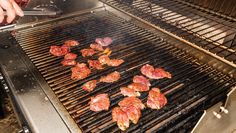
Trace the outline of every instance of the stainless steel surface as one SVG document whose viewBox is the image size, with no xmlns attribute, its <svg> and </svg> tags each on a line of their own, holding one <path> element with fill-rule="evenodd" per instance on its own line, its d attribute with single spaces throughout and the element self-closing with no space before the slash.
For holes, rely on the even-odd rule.
<svg viewBox="0 0 236 133">
<path fill-rule="evenodd" d="M 176 0 L 180 2 L 186 3 L 186 5 L 194 7 L 199 9 L 205 11 L 217 14 L 222 17 L 229 18 L 236 20 L 235 18 L 236 16 L 236 1 L 234 0 L 208 0 L 204 1 L 200 0 Z"/>
<path fill-rule="evenodd" d="M 236 121 L 236 115 L 235 111 L 236 107 L 236 93 L 235 89 L 234 89 L 229 97 L 230 97 L 230 103 L 228 103 L 226 112 L 222 111 L 222 107 L 224 106 L 222 102 L 217 104 L 205 111 L 205 113 L 196 126 L 192 132 L 193 133 L 233 133 L 236 131 L 236 124 L 235 119 Z"/>
<path fill-rule="evenodd" d="M 177 39 L 179 43 L 175 43 L 177 47 L 178 47 L 184 50 L 190 54 L 196 57 L 203 62 L 206 63 L 232 77 L 236 78 L 236 64 L 225 59 L 221 57 L 216 55 L 216 54 L 204 49 L 205 48 L 200 47 L 195 44 L 191 42 L 186 40 L 183 38 L 168 31 L 163 29 L 157 25 L 155 25 L 132 14 L 115 6 L 111 5 L 106 5 L 106 9 L 114 11 L 113 7 L 114 8 L 123 13 L 121 16 L 124 16 L 124 13 L 132 18 L 134 18 L 139 21 L 146 25 L 149 25 L 149 29 L 153 29 L 153 28 L 161 32 L 160 34 L 162 35 L 164 34 L 162 33 L 167 34 L 163 36 L 168 36 L 169 35 Z M 120 14 L 122 13 L 118 13 L 118 15 Z M 176 39 L 175 41 L 172 42 L 176 42 Z M 147 26 L 144 27 L 147 28 Z"/>
<path fill-rule="evenodd" d="M 76 12 L 88 9 L 96 8 L 101 6 L 101 3 L 97 0 L 30 0 L 30 1 L 26 7 L 26 9 L 30 8 L 31 9 L 35 8 L 39 6 L 45 6 L 43 7 L 51 6 L 55 6 L 63 12 L 63 15 L 65 15 Z M 17 25 L 25 24 L 27 23 L 31 23 L 40 22 L 40 21 L 53 19 L 52 17 L 40 16 L 25 16 L 21 18 L 20 17 L 17 23 Z"/>
<path fill-rule="evenodd" d="M 27 10 L 23 10 L 24 16 L 52 16 L 61 15 L 62 13 L 62 11 L 55 7 L 51 6 L 52 7 L 41 8 L 43 7 L 39 8 L 35 8 L 30 10 L 29 9 Z M 6 15 L 8 14 L 4 11 L 4 13 L 2 14 Z"/>
<path fill-rule="evenodd" d="M 79 132 L 79 130 L 74 128 L 70 128 L 66 125 L 64 120 L 62 118 L 58 113 L 59 110 L 56 110 L 48 97 L 43 90 L 38 81 L 30 71 L 30 69 L 25 64 L 23 60 L 15 53 L 18 48 L 11 42 L 7 42 L 3 45 L 9 45 L 10 47 L 8 50 L 0 48 L 0 52 L 1 54 L 0 59 L 0 63 L 5 69 L 5 77 L 9 86 L 10 90 L 18 104 L 20 109 L 28 122 L 31 130 L 36 133 L 44 133 L 49 132 L 62 133 Z"/>
</svg>

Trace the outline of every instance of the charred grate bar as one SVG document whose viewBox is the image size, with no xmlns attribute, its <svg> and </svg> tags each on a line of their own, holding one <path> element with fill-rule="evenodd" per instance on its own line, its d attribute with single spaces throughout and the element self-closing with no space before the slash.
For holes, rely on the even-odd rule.
<svg viewBox="0 0 236 133">
<path fill-rule="evenodd" d="M 198 61 L 157 36 L 129 22 L 122 19 L 107 11 L 103 11 L 82 15 L 73 18 L 54 22 L 43 25 L 17 31 L 16 36 L 17 41 L 49 85 L 62 104 L 83 132 L 120 132 L 116 124 L 111 121 L 111 111 L 123 97 L 119 92 L 120 87 L 126 86 L 132 82 L 132 77 L 140 73 L 140 67 L 145 64 L 149 63 L 157 67 L 161 67 L 173 74 L 173 78 L 151 81 L 153 87 L 160 87 L 161 91 L 165 93 L 168 99 L 168 104 L 162 109 L 158 111 L 149 109 L 143 110 L 141 118 L 137 125 L 131 124 L 127 132 L 162 131 L 177 131 L 181 130 L 190 131 L 200 116 L 203 110 L 213 105 L 224 98 L 230 87 L 236 84 L 234 80 L 204 64 L 199 63 Z M 70 67 L 63 67 L 60 63 L 63 57 L 55 57 L 49 54 L 49 47 L 52 45 L 62 45 L 65 40 L 72 39 L 78 40 L 81 44 L 71 50 L 79 55 L 78 62 L 87 62 L 80 54 L 79 50 L 87 47 L 93 42 L 96 37 L 111 36 L 115 42 L 111 45 L 112 53 L 111 58 L 123 58 L 126 62 L 120 66 L 115 68 L 108 67 L 100 71 L 93 71 L 89 77 L 83 80 L 70 80 Z M 92 79 L 98 79 L 100 76 L 105 75 L 116 70 L 123 76 L 119 81 L 111 84 L 99 84 L 93 92 L 89 93 L 84 91 L 79 87 L 84 83 Z M 111 104 L 109 111 L 96 113 L 89 110 L 88 105 L 90 97 L 101 93 L 109 93 Z M 146 103 L 147 93 L 143 93 L 139 99 Z"/>
<path fill-rule="evenodd" d="M 231 62 L 236 63 L 236 42 L 235 44 L 236 38 L 236 25 L 235 21 L 231 20 L 224 19 L 217 15 L 201 11 L 194 8 L 185 4 L 180 0 L 171 0 L 173 1 L 165 0 L 106 0 L 100 0 L 106 3 L 111 6 L 118 8 L 125 11 L 137 16 L 168 31 L 193 43 L 221 57 L 222 57 Z"/>
</svg>

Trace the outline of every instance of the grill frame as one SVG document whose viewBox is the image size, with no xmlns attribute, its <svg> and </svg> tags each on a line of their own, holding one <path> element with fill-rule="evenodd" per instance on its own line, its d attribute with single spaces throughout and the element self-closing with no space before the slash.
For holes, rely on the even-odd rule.
<svg viewBox="0 0 236 133">
<path fill-rule="evenodd" d="M 44 82 L 42 78 L 42 77 L 38 79 L 42 79 L 42 81 L 39 82 L 45 83 L 45 80 Z M 49 88 L 50 89 L 49 86 L 45 85 L 44 86 L 48 89 Z M 39 74 L 36 74 L 37 77 L 40 77 Z M 49 93 L 51 92 L 46 92 Z M 53 101 L 55 100 L 54 98 Z M 32 67 L 34 67 L 33 65 Z M 38 73 L 37 71 L 36 73 Z M 27 59 L 27 56 L 26 57 Z M 29 62 L 30 62 L 30 61 L 29 60 Z M 43 86 L 43 88 L 44 88 L 44 87 Z M 50 91 L 51 90 L 49 90 L 49 91 Z M 52 93 L 52 95 L 53 95 L 53 94 Z M 59 109 L 60 109 L 60 108 L 59 107 Z"/>
</svg>

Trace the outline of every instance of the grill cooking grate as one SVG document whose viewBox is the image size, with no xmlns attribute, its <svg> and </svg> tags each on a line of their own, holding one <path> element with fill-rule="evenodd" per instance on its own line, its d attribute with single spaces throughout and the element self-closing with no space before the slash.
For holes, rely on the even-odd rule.
<svg viewBox="0 0 236 133">
<path fill-rule="evenodd" d="M 114 7 L 118 8 L 135 15 L 170 32 L 176 34 L 176 35 L 185 39 L 219 56 L 224 58 L 229 61 L 236 63 L 236 25 L 235 21 L 232 21 L 225 19 L 220 18 L 219 16 L 201 11 L 198 10 L 180 2 L 182 0 L 143 0 L 100 0 Z"/>
<path fill-rule="evenodd" d="M 182 51 L 176 48 L 157 36 L 149 32 L 106 11 L 102 11 L 91 14 L 86 14 L 76 17 L 46 24 L 27 29 L 17 31 L 16 36 L 17 41 L 42 75 L 55 94 L 71 116 L 81 129 L 85 132 L 120 132 L 116 125 L 111 120 L 111 111 L 123 97 L 119 93 L 119 88 L 130 84 L 134 75 L 140 74 L 140 67 L 148 62 L 156 67 L 161 67 L 173 74 L 173 79 L 164 79 L 151 81 L 153 87 L 160 87 L 161 91 L 165 93 L 168 99 L 168 103 L 164 108 L 158 111 L 149 109 L 142 110 L 142 116 L 138 124 L 131 124 L 127 132 L 160 131 L 190 131 L 200 116 L 203 110 L 211 106 L 223 98 L 231 86 L 235 85 L 235 81 L 204 64 L 200 64 L 197 60 L 189 56 Z M 52 45 L 62 45 L 65 40 L 72 39 L 76 39 L 82 44 L 72 49 L 72 52 L 80 55 L 77 60 L 80 62 L 87 62 L 80 54 L 79 50 L 87 47 L 98 37 L 109 36 L 113 38 L 115 42 L 110 46 L 113 52 L 110 58 L 121 58 L 125 60 L 125 63 L 118 67 L 112 68 L 108 66 L 105 70 L 97 71 L 93 71 L 89 77 L 83 80 L 70 80 L 70 67 L 63 67 L 60 63 L 63 57 L 55 57 L 49 54 L 49 47 Z M 92 79 L 98 79 L 100 76 L 105 75 L 116 70 L 121 72 L 122 77 L 118 82 L 110 84 L 100 83 L 95 90 L 90 93 L 84 91 L 79 87 L 84 83 Z M 90 97 L 101 93 L 108 93 L 111 101 L 111 106 L 109 111 L 95 113 L 89 110 L 88 105 Z M 143 93 L 140 98 L 146 103 L 147 93 Z"/>
</svg>

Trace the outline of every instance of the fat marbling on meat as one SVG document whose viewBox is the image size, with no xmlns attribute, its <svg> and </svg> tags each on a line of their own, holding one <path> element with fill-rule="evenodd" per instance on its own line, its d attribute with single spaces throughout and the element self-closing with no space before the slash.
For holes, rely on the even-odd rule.
<svg viewBox="0 0 236 133">
<path fill-rule="evenodd" d="M 149 108 L 156 109 L 160 109 L 167 104 L 167 100 L 164 94 L 162 94 L 158 88 L 152 88 L 149 92 L 148 98 L 147 101 L 147 105 Z"/>
<path fill-rule="evenodd" d="M 148 64 L 147 64 L 143 66 L 142 65 L 141 72 L 141 73 L 151 79 L 158 79 L 167 78 L 171 78 L 172 76 L 170 73 L 161 68 L 155 68 L 152 66 Z"/>
<path fill-rule="evenodd" d="M 118 103 L 118 104 L 120 107 L 124 107 L 135 106 L 136 108 L 141 109 L 141 110 L 145 108 L 145 106 L 139 98 L 135 97 L 125 97 L 123 100 Z"/>
<path fill-rule="evenodd" d="M 125 131 L 129 126 L 129 118 L 126 112 L 125 112 L 119 107 L 115 107 L 112 111 L 112 118 L 113 122 L 117 122 L 118 127 L 123 131 Z"/>
<path fill-rule="evenodd" d="M 71 68 L 72 73 L 71 78 L 75 80 L 80 80 L 85 78 L 89 76 L 91 72 L 91 71 L 87 66 L 85 63 L 77 63 L 75 67 Z"/>
<path fill-rule="evenodd" d="M 60 46 L 52 45 L 54 46 L 50 46 L 50 51 L 49 51 L 52 55 L 57 56 L 61 56 L 65 55 L 70 52 L 70 47 L 66 46 Z"/>
<path fill-rule="evenodd" d="M 146 85 L 141 83 L 130 83 L 132 84 L 128 85 L 128 88 L 134 89 L 136 91 L 141 92 L 148 91 L 149 90 L 149 86 Z"/>
<path fill-rule="evenodd" d="M 89 49 L 84 49 L 80 50 L 81 53 L 83 57 L 93 56 L 93 55 L 97 53 L 94 49 L 88 48 Z"/>
<path fill-rule="evenodd" d="M 98 51 L 104 51 L 103 47 L 100 45 L 96 43 L 92 43 L 91 45 L 90 43 L 90 48 Z"/>
<path fill-rule="evenodd" d="M 120 90 L 122 95 L 130 97 L 134 96 L 135 97 L 139 97 L 140 95 L 140 93 L 139 92 L 134 90 L 134 89 L 126 87 L 121 87 Z"/>
<path fill-rule="evenodd" d="M 71 53 L 67 53 L 64 57 L 64 59 L 69 60 L 75 60 L 77 58 L 77 54 Z"/>
<path fill-rule="evenodd" d="M 137 124 L 139 119 L 140 119 L 141 115 L 141 109 L 136 107 L 132 105 L 128 106 L 121 107 L 121 109 L 125 112 L 126 112 L 127 115 L 129 119 L 130 120 L 135 124 Z"/>
<path fill-rule="evenodd" d="M 145 77 L 141 75 L 137 75 L 133 77 L 133 82 L 136 83 L 140 83 L 145 85 L 149 87 L 150 85 L 151 87 L 151 85 L 148 79 Z"/>
<path fill-rule="evenodd" d="M 88 60 L 89 67 L 92 68 L 99 70 L 104 69 L 101 63 L 97 60 Z"/>
<path fill-rule="evenodd" d="M 64 66 L 72 66 L 76 65 L 77 62 L 75 60 L 71 59 L 64 59 L 65 60 L 61 61 L 61 64 Z"/>
<path fill-rule="evenodd" d="M 108 111 L 106 110 L 108 110 L 110 105 L 110 101 L 108 95 L 109 94 L 98 94 L 97 96 L 93 97 L 91 97 L 91 100 L 89 104 L 90 104 L 90 110 L 95 111 L 93 112 L 98 112 L 104 110 Z"/>
<path fill-rule="evenodd" d="M 81 87 L 83 90 L 90 92 L 94 90 L 95 87 L 96 89 L 97 81 L 98 80 L 92 80 L 90 81 L 89 81 L 83 84 Z"/>
<path fill-rule="evenodd" d="M 117 81 L 120 79 L 120 73 L 116 71 L 113 72 L 105 76 L 102 76 L 99 81 L 101 82 L 110 83 Z"/>
<path fill-rule="evenodd" d="M 68 40 L 66 41 L 65 41 L 63 45 L 66 46 L 70 47 L 77 46 L 80 44 L 78 41 L 74 40 Z"/>
</svg>

